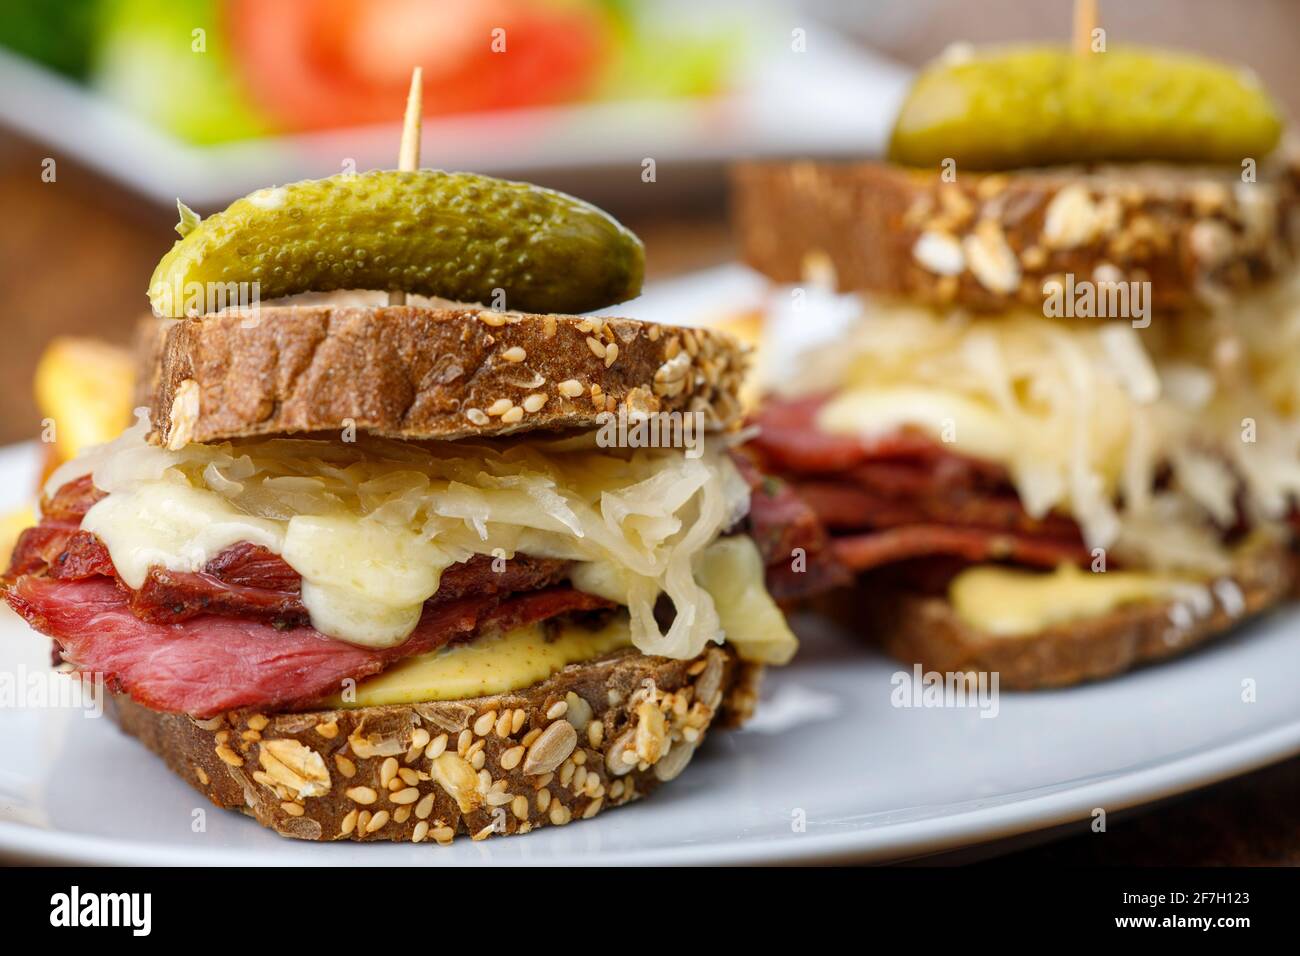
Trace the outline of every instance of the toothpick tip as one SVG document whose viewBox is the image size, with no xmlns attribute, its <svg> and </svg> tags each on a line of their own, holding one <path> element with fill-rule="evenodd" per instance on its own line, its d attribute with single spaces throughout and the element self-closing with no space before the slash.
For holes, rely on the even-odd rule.
<svg viewBox="0 0 1300 956">
<path fill-rule="evenodd" d="M 420 164 L 420 143 L 422 108 L 422 68 L 416 65 L 412 70 L 411 84 L 409 89 L 404 118 L 403 129 L 399 151 L 398 166 L 399 171 L 416 171 Z M 388 293 L 388 305 L 404 305 L 406 301 L 405 292 L 393 290 Z"/>
<path fill-rule="evenodd" d="M 1082 55 L 1092 52 L 1092 34 L 1099 22 L 1098 4 L 1096 0 L 1075 0 L 1073 15 L 1073 47 L 1076 54 Z"/>
</svg>

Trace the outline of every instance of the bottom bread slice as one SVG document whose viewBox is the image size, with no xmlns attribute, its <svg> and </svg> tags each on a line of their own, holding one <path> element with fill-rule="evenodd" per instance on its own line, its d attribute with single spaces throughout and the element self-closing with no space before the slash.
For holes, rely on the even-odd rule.
<svg viewBox="0 0 1300 956">
<path fill-rule="evenodd" d="M 946 597 L 875 587 L 865 580 L 855 591 L 854 619 L 898 660 L 942 673 L 997 672 L 1002 689 L 1026 689 L 1059 687 L 1112 676 L 1142 664 L 1179 654 L 1212 638 L 1290 597 L 1295 579 L 1295 557 L 1283 543 L 1272 542 L 1239 554 L 1230 577 L 1206 589 L 1206 605 L 1175 610 L 1175 602 L 1134 603 L 1092 618 L 1056 625 L 1031 634 L 1008 636 L 979 631 L 962 620 Z M 843 620 L 848 609 L 837 601 L 834 614 Z"/>
<path fill-rule="evenodd" d="M 319 842 L 344 839 L 449 843 L 459 833 L 478 839 L 563 824 L 639 798 L 683 771 L 710 726 L 736 726 L 752 712 L 762 667 L 741 662 L 728 646 L 712 647 L 695 660 L 677 661 L 626 651 L 563 669 L 545 681 L 521 691 L 464 700 L 269 715 L 241 710 L 205 720 L 154 711 L 117 694 L 111 712 L 122 728 L 160 755 L 168 766 L 220 807 L 240 810 L 284 836 Z"/>
</svg>

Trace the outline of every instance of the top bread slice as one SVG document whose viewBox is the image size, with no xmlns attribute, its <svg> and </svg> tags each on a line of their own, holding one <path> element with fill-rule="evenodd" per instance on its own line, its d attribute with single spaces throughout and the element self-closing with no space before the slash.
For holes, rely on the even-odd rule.
<svg viewBox="0 0 1300 956">
<path fill-rule="evenodd" d="M 379 436 L 410 440 L 482 438 L 533 430 L 592 429 L 606 421 L 601 413 L 626 411 L 628 418 L 660 412 L 700 412 L 710 430 L 736 426 L 742 414 L 739 392 L 748 362 L 748 348 L 730 336 L 710 330 L 658 325 L 630 319 L 523 314 L 472 308 L 305 306 L 293 305 L 217 313 L 195 319 L 170 321 L 156 353 L 156 374 L 141 374 L 148 385 L 153 440 L 169 447 L 247 437 L 354 429 Z"/>
<path fill-rule="evenodd" d="M 921 170 L 874 162 L 819 162 L 741 164 L 733 174 L 733 214 L 745 261 L 777 282 L 793 283 L 830 275 L 839 291 L 867 292 L 935 306 L 954 305 L 977 311 L 1002 311 L 1017 305 L 1042 309 L 1045 282 L 1072 274 L 1076 281 L 1150 281 L 1151 306 L 1160 310 L 1183 310 L 1218 305 L 1275 277 L 1292 263 L 1300 241 L 1300 175 L 1294 162 L 1259 166 L 1256 182 L 1242 182 L 1242 170 L 1147 164 L 1029 169 L 1000 174 L 956 171 L 955 181 L 946 181 L 940 170 Z"/>
</svg>

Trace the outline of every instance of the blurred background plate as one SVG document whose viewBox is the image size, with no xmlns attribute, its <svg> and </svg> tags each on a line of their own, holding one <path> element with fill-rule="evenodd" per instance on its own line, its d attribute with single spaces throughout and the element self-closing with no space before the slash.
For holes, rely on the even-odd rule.
<svg viewBox="0 0 1300 956">
<path fill-rule="evenodd" d="M 27 48 L 27 55 L 0 49 L 0 86 L 24 93 L 0 99 L 0 122 L 167 205 L 178 197 L 202 209 L 270 184 L 394 164 L 411 65 L 425 68 L 423 165 L 544 181 L 599 201 L 640 185 L 644 161 L 695 173 L 668 180 L 680 187 L 738 156 L 874 154 L 880 151 L 909 72 L 783 4 L 653 4 L 599 0 L 501 0 L 477 3 L 341 2 L 194 0 L 166 4 L 140 0 L 70 0 L 35 5 L 27 30 L 59 32 L 63 43 L 14 40 L 19 2 L 0 21 L 0 44 Z M 79 41 L 48 10 L 58 5 L 88 9 L 82 60 L 69 57 L 66 47 Z M 657 203 L 669 198 L 662 187 L 653 192 Z"/>
</svg>

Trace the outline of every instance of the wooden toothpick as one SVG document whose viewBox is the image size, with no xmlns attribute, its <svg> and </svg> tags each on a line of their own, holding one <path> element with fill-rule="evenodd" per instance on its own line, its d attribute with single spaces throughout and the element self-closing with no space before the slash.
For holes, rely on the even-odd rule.
<svg viewBox="0 0 1300 956">
<path fill-rule="evenodd" d="M 1078 55 L 1085 55 L 1090 53 L 1092 48 L 1092 34 L 1098 23 L 1098 5 L 1097 0 L 1075 0 L 1074 11 L 1073 36 L 1073 44 L 1074 52 Z"/>
<path fill-rule="evenodd" d="M 416 65 L 412 72 L 412 78 L 407 100 L 399 154 L 398 167 L 399 171 L 414 171 L 419 169 L 422 110 L 422 68 Z M 404 291 L 397 290 L 388 292 L 388 305 L 393 306 L 406 304 L 406 295 Z"/>
</svg>

